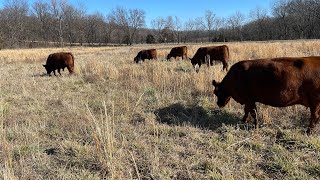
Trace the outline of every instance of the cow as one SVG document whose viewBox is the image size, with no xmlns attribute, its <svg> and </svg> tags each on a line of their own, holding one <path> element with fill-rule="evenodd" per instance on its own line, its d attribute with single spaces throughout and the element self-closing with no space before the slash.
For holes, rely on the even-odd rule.
<svg viewBox="0 0 320 180">
<path fill-rule="evenodd" d="M 172 48 L 170 52 L 167 56 L 167 60 L 170 60 L 171 57 L 174 57 L 176 59 L 178 57 L 182 57 L 182 59 L 186 59 L 185 58 L 187 59 L 187 46 L 182 46 L 180 47 L 176 47 Z"/>
<path fill-rule="evenodd" d="M 58 53 L 54 53 L 49 55 L 48 57 L 45 65 L 42 66 L 44 66 L 46 70 L 48 75 L 51 76 L 51 72 L 53 72 L 55 76 L 57 76 L 56 75 L 55 71 L 56 69 L 61 76 L 60 69 L 64 70 L 65 66 L 67 68 L 70 74 L 74 73 L 74 57 L 72 53 L 68 52 L 60 52 Z"/>
<path fill-rule="evenodd" d="M 310 57 L 287 57 L 268 59 L 247 60 L 239 62 L 233 65 L 221 82 L 212 81 L 212 85 L 215 87 L 214 92 L 218 99 L 216 104 L 220 107 L 224 107 L 232 97 L 237 102 L 243 105 L 245 114 L 242 120 L 246 124 L 249 114 L 253 117 L 256 128 L 258 124 L 257 118 L 257 114 L 256 102 L 275 107 L 284 107 L 298 104 L 310 108 L 311 117 L 307 133 L 309 135 L 318 122 L 320 117 L 320 56 L 312 56 Z"/>
<path fill-rule="evenodd" d="M 134 62 L 139 63 L 139 61 L 144 61 L 145 59 L 149 59 L 149 60 L 153 59 L 157 59 L 157 50 L 155 49 L 150 49 L 146 50 L 141 50 L 134 59 Z"/>
<path fill-rule="evenodd" d="M 195 68 L 197 64 L 200 68 L 201 64 L 213 65 L 213 60 L 217 61 L 221 61 L 223 65 L 223 70 L 228 70 L 229 53 L 229 49 L 228 46 L 224 45 L 220 46 L 214 46 L 204 47 L 200 47 L 195 54 L 192 59 L 190 59 L 193 66 L 196 70 L 197 73 L 200 70 Z"/>
</svg>

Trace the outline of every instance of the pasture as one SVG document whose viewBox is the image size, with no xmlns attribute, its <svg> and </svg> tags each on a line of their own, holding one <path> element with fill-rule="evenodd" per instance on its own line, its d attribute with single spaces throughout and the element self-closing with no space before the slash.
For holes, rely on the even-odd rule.
<svg viewBox="0 0 320 180">
<path fill-rule="evenodd" d="M 318 179 L 320 175 L 320 124 L 316 130 L 318 132 L 308 137 L 305 132 L 310 117 L 309 110 L 301 106 L 278 108 L 258 104 L 258 117 L 263 127 L 254 130 L 251 124 L 247 125 L 241 123 L 244 107 L 232 100 L 223 110 L 218 108 L 211 83 L 213 79 L 220 81 L 227 72 L 222 70 L 222 64 L 218 63 L 208 69 L 204 64 L 197 75 L 188 60 L 166 61 L 165 59 L 171 48 L 180 45 L 137 45 L 128 47 L 102 47 L 92 48 L 86 47 L 0 50 L 0 179 L 189 179 Z M 230 49 L 230 66 L 240 60 L 272 57 L 320 55 L 320 40 L 298 40 L 296 41 L 250 42 L 225 43 Z M 62 51 L 72 52 L 75 58 L 75 75 L 70 76 L 67 70 L 62 71 L 62 76 L 46 76 L 44 66 L 48 54 Z M 158 52 L 158 60 L 135 64 L 132 60 L 141 49 L 156 48 Z M 192 58 L 198 47 L 210 44 L 186 44 L 188 48 L 188 56 Z"/>
</svg>

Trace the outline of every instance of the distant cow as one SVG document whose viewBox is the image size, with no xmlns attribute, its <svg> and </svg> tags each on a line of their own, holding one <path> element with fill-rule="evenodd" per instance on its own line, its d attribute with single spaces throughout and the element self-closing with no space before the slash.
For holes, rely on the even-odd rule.
<svg viewBox="0 0 320 180">
<path fill-rule="evenodd" d="M 54 75 L 56 75 L 55 70 L 58 70 L 58 72 L 61 76 L 60 69 L 63 69 L 63 71 L 66 66 L 70 74 L 74 73 L 74 57 L 72 53 L 68 52 L 60 52 L 58 53 L 54 53 L 49 55 L 47 59 L 46 65 L 42 65 L 44 66 L 46 70 L 48 75 L 50 76 L 50 75 L 53 70 Z"/>
<path fill-rule="evenodd" d="M 194 55 L 192 59 L 190 59 L 192 64 L 195 69 L 197 64 L 198 65 L 200 69 L 201 64 L 213 65 L 213 61 L 221 61 L 223 64 L 223 71 L 224 69 L 228 70 L 229 53 L 229 49 L 228 46 L 224 45 L 220 46 L 217 46 L 201 47 L 197 50 L 196 54 Z M 198 72 L 198 69 L 195 70 Z"/>
<path fill-rule="evenodd" d="M 307 132 L 309 135 L 320 119 L 320 56 L 315 56 L 311 57 L 305 57 L 289 58 L 287 57 L 271 59 L 263 59 L 242 61 L 233 65 L 220 84 L 213 79 L 212 83 L 215 87 L 214 93 L 218 99 L 217 103 L 219 107 L 225 106 L 229 101 L 232 98 L 239 103 L 245 105 L 244 109 L 245 113 L 243 118 L 243 122 L 246 122 L 249 114 L 254 118 L 255 124 L 257 126 L 256 102 L 275 107 L 284 107 L 299 104 L 310 108 L 311 118 Z"/>
<path fill-rule="evenodd" d="M 170 60 L 171 57 L 174 57 L 176 59 L 178 57 L 182 57 L 182 59 L 186 59 L 185 58 L 187 59 L 187 46 L 182 46 L 180 47 L 176 47 L 172 48 L 170 52 L 167 56 L 167 60 Z"/>
<path fill-rule="evenodd" d="M 134 59 L 135 62 L 138 63 L 140 62 L 138 61 L 144 61 L 145 59 L 149 59 L 149 60 L 153 59 L 157 59 L 157 50 L 155 49 L 149 49 L 147 50 L 141 50 Z"/>
</svg>

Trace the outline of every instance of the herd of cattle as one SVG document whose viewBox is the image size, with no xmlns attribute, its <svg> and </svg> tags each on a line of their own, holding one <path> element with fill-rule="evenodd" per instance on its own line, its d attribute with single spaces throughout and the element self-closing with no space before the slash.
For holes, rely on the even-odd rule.
<svg viewBox="0 0 320 180">
<path fill-rule="evenodd" d="M 313 131 L 320 118 L 320 56 L 311 56 L 309 57 L 288 57 L 264 59 L 248 60 L 240 61 L 234 64 L 227 73 L 221 82 L 212 81 L 212 85 L 215 87 L 214 94 L 218 97 L 217 104 L 220 107 L 225 106 L 232 97 L 237 102 L 244 106 L 244 116 L 242 120 L 246 124 L 250 114 L 254 120 L 255 126 L 258 126 L 256 102 L 275 107 L 284 107 L 298 104 L 310 108 L 311 117 L 307 131 L 308 136 Z M 187 58 L 187 46 L 173 47 L 167 56 L 167 60 L 179 57 L 190 60 L 194 68 L 199 67 L 203 64 L 212 65 L 214 60 L 223 62 L 223 69 L 228 70 L 229 52 L 228 46 L 218 46 L 202 47 L 197 50 L 193 58 Z M 66 67 L 70 73 L 74 73 L 74 56 L 70 53 L 55 53 L 48 56 L 46 65 L 43 64 L 49 76 L 52 71 L 56 76 L 55 71 L 56 69 L 60 75 L 60 70 Z M 146 59 L 157 59 L 157 49 L 141 50 L 133 60 L 137 63 Z"/>
<path fill-rule="evenodd" d="M 202 64 L 213 65 L 213 61 L 221 61 L 223 65 L 223 69 L 228 69 L 229 54 L 229 50 L 228 46 L 224 45 L 220 46 L 200 47 L 192 58 L 188 58 L 187 55 L 187 46 L 183 46 L 177 47 L 172 48 L 170 52 L 167 56 L 167 60 L 171 60 L 169 59 L 174 58 L 180 57 L 183 59 L 190 59 L 193 66 L 196 70 L 198 72 L 199 69 L 196 66 L 200 67 Z M 145 61 L 145 59 L 151 60 L 152 59 L 157 59 L 157 50 L 155 49 L 149 49 L 147 50 L 141 50 L 134 59 L 135 62 L 138 63 L 142 61 Z"/>
</svg>

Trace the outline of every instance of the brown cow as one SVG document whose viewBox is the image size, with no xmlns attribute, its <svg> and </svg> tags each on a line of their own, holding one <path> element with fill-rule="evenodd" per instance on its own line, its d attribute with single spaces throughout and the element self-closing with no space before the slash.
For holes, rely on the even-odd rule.
<svg viewBox="0 0 320 180">
<path fill-rule="evenodd" d="M 307 132 L 309 135 L 318 122 L 320 117 L 320 56 L 315 56 L 311 57 L 304 57 L 288 58 L 288 57 L 269 59 L 263 59 L 242 61 L 233 65 L 230 70 L 220 84 L 213 79 L 212 83 L 215 87 L 214 93 L 218 99 L 217 103 L 219 107 L 225 106 L 229 101 L 232 98 L 239 103 L 245 105 L 244 109 L 245 113 L 243 118 L 243 122 L 247 122 L 249 113 L 254 119 L 256 127 L 258 126 L 256 111 L 256 102 L 275 107 L 284 107 L 299 104 L 310 108 L 311 118 Z"/>
<path fill-rule="evenodd" d="M 63 71 L 66 66 L 70 74 L 74 73 L 74 57 L 72 53 L 68 52 L 60 52 L 58 53 L 54 53 L 49 55 L 46 62 L 46 65 L 42 65 L 44 66 L 46 70 L 48 75 L 50 76 L 51 72 L 53 71 L 54 75 L 56 75 L 55 70 L 58 70 L 58 72 L 61 76 L 60 69 L 63 69 Z"/>
<path fill-rule="evenodd" d="M 134 59 L 135 62 L 138 63 L 140 62 L 138 61 L 144 61 L 145 59 L 149 59 L 149 60 L 153 59 L 157 59 L 157 53 L 156 49 L 149 49 L 147 50 L 141 50 Z"/>
<path fill-rule="evenodd" d="M 187 46 L 183 46 L 179 47 L 176 47 L 172 48 L 170 52 L 167 56 L 167 60 L 170 60 L 171 57 L 174 57 L 176 59 L 178 57 L 182 57 L 182 59 L 188 58 L 187 57 Z"/>
<path fill-rule="evenodd" d="M 192 64 L 195 69 L 197 64 L 198 65 L 200 69 L 201 64 L 213 65 L 213 60 L 217 61 L 221 61 L 223 64 L 223 71 L 224 69 L 228 70 L 229 53 L 229 49 L 228 46 L 224 45 L 220 46 L 217 46 L 201 47 L 198 49 L 196 53 L 192 59 L 190 59 Z M 195 70 L 198 72 L 198 69 Z"/>
</svg>

